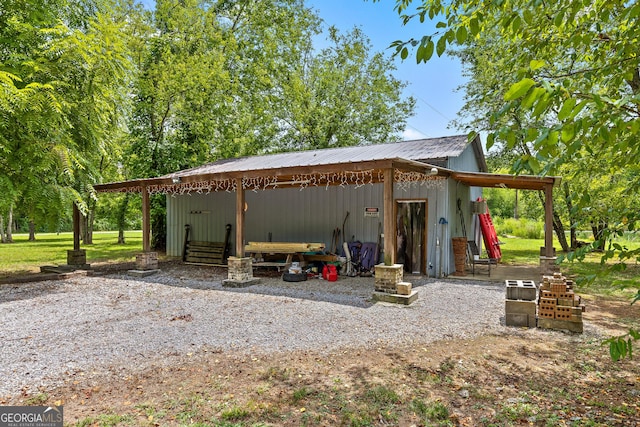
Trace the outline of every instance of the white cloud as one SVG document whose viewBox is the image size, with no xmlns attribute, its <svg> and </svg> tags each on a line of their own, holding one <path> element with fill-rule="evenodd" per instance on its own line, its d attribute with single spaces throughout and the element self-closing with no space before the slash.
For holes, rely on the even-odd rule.
<svg viewBox="0 0 640 427">
<path fill-rule="evenodd" d="M 403 140 L 413 140 L 427 138 L 427 136 L 420 132 L 414 129 L 405 128 L 404 132 L 403 130 L 402 136 Z"/>
</svg>

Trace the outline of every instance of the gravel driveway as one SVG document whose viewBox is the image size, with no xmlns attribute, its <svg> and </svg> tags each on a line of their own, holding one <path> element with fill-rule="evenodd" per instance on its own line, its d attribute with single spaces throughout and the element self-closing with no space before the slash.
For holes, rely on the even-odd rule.
<svg viewBox="0 0 640 427">
<path fill-rule="evenodd" d="M 55 281 L 0 286 L 0 397 L 14 395 L 22 391 L 34 392 L 41 386 L 55 386 L 71 376 L 119 372 L 167 363 L 178 363 L 184 355 L 205 351 L 253 353 L 294 350 L 334 351 L 338 348 L 412 342 L 423 343 L 448 338 L 465 338 L 487 333 L 504 333 L 504 289 L 502 285 L 477 282 L 455 282 L 413 277 L 407 278 L 419 292 L 419 299 L 409 307 L 372 302 L 373 278 L 340 278 L 338 282 L 315 280 L 290 284 L 277 278 L 263 278 L 260 284 L 241 289 L 222 288 L 221 281 L 225 278 L 220 271 L 181 265 L 147 278 L 134 278 L 122 273 Z"/>
</svg>

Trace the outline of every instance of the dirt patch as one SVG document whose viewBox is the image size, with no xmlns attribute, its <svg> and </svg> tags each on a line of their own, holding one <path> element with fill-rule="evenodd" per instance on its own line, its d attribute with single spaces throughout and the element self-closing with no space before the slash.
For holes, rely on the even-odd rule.
<svg viewBox="0 0 640 427">
<path fill-rule="evenodd" d="M 64 387 L 6 398 L 1 404 L 64 404 L 66 423 L 105 425 L 181 425 L 192 424 L 222 426 L 251 425 L 402 425 L 516 426 L 523 425 L 557 426 L 640 426 L 640 367 L 636 359 L 612 363 L 600 340 L 562 332 L 523 330 L 515 335 L 490 335 L 468 340 L 445 340 L 425 345 L 416 344 L 387 347 L 347 348 L 329 353 L 309 351 L 246 355 L 207 349 L 185 355 L 179 364 L 168 367 L 153 367 L 140 372 L 117 368 L 105 376 L 88 378 L 80 374 L 69 376 Z M 627 302 L 601 298 L 589 298 L 586 321 L 614 332 L 627 330 L 630 322 L 638 325 L 640 310 Z"/>
</svg>

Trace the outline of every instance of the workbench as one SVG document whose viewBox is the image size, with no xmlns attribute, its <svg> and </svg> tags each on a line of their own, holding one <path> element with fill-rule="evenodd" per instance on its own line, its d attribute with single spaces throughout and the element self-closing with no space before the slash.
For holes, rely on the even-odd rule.
<svg viewBox="0 0 640 427">
<path fill-rule="evenodd" d="M 301 266 L 305 266 L 308 262 L 317 261 L 321 261 L 328 262 L 337 260 L 336 255 L 330 255 L 318 254 L 315 252 L 323 252 L 325 247 L 325 243 L 274 242 L 249 242 L 245 247 L 245 254 L 254 259 L 253 266 L 262 266 L 282 268 L 289 268 L 294 261 L 298 261 Z"/>
</svg>

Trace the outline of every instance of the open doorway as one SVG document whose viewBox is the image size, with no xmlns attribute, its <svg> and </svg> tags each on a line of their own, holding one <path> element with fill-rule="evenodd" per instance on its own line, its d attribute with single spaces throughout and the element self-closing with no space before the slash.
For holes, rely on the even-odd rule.
<svg viewBox="0 0 640 427">
<path fill-rule="evenodd" d="M 426 274 L 426 235 L 427 213 L 427 200 L 396 200 L 396 236 L 397 242 L 396 251 L 396 263 L 404 265 L 404 271 L 413 274 Z"/>
</svg>

